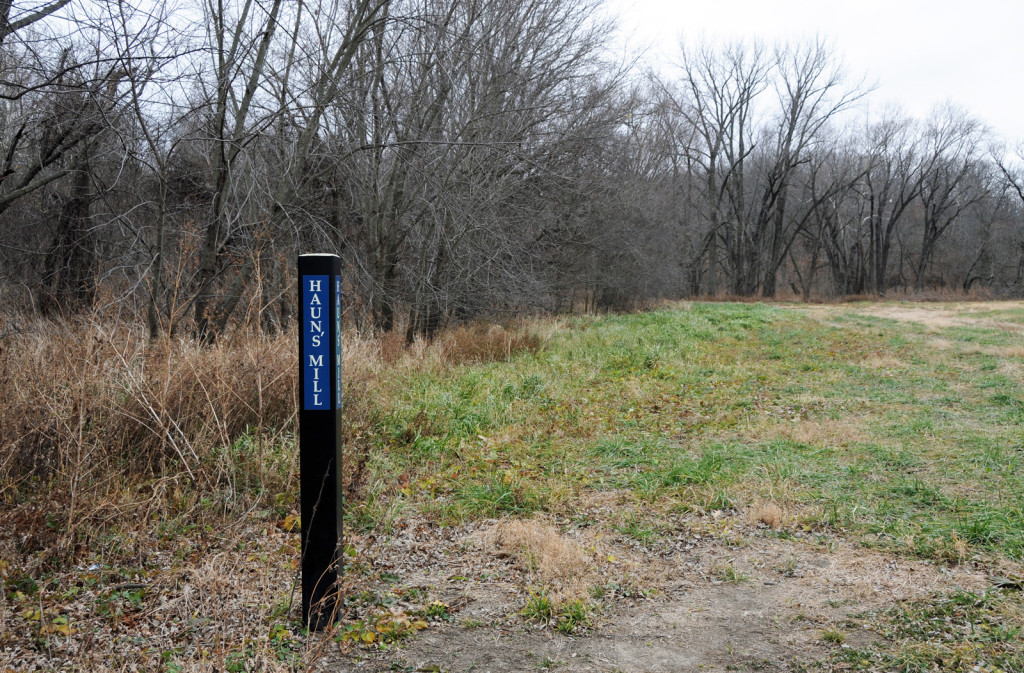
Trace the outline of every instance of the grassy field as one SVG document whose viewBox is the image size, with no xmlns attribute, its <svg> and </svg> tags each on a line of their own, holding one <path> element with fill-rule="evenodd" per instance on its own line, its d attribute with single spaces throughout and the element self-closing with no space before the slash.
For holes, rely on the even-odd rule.
<svg viewBox="0 0 1024 673">
<path fill-rule="evenodd" d="M 798 309 L 753 305 L 696 304 L 677 310 L 571 321 L 538 351 L 506 362 L 441 371 L 412 371 L 390 378 L 372 457 L 369 501 L 352 509 L 352 526 L 382 529 L 409 507 L 449 524 L 472 518 L 527 515 L 534 511 L 570 511 L 584 490 L 627 489 L 649 505 L 647 526 L 656 531 L 661 513 L 682 510 L 738 510 L 762 503 L 776 503 L 795 525 L 832 528 L 894 552 L 952 562 L 1003 557 L 1018 560 L 1024 555 L 1024 362 L 1024 324 L 1019 311 L 985 313 L 1020 326 L 1019 332 L 976 325 L 939 329 L 836 309 L 811 316 Z"/>
<path fill-rule="evenodd" d="M 1020 308 L 900 306 L 912 319 L 895 320 L 870 305 L 811 308 L 738 304 L 693 304 L 645 314 L 569 320 L 536 352 L 504 362 L 441 371 L 410 371 L 387 381 L 389 402 L 373 452 L 368 500 L 351 510 L 352 527 L 384 531 L 413 510 L 450 526 L 474 518 L 525 517 L 539 511 L 570 516 L 589 491 L 628 492 L 637 506 L 625 507 L 613 529 L 646 543 L 671 533 L 672 515 L 683 512 L 751 513 L 774 524 L 770 534 L 786 538 L 800 532 L 836 534 L 893 554 L 949 564 L 1018 565 L 1024 553 L 1024 317 Z M 891 638 L 866 651 L 840 650 L 837 656 L 854 668 L 931 671 L 937 660 L 957 671 L 984 661 L 1008 670 L 1024 670 L 1019 598 L 968 594 L 900 608 L 877 618 Z M 957 626 L 935 632 L 932 622 L 950 623 L 954 612 Z"/>
<path fill-rule="evenodd" d="M 384 542 L 417 521 L 455 531 L 490 521 L 546 521 L 555 535 L 587 526 L 645 550 L 680 537 L 680 520 L 737 546 L 745 538 L 826 547 L 838 540 L 873 554 L 1000 577 L 991 588 L 948 592 L 857 614 L 822 632 L 823 650 L 810 660 L 790 662 L 793 670 L 1024 671 L 1024 608 L 1019 585 L 1024 549 L 1024 310 L 1020 303 L 784 305 L 691 303 L 642 314 L 559 319 L 498 333 L 482 328 L 401 354 L 384 343 L 361 342 L 347 357 L 348 434 L 353 481 L 346 524 L 351 534 L 349 614 L 328 638 L 306 637 L 294 622 L 295 482 L 289 419 L 275 424 L 274 434 L 243 432 L 205 453 L 206 471 L 235 475 L 226 484 L 251 496 L 202 495 L 177 482 L 158 497 L 185 501 L 172 517 L 155 505 L 149 525 L 91 524 L 96 535 L 117 538 L 133 552 L 92 543 L 89 553 L 65 556 L 75 571 L 40 562 L 10 544 L 3 565 L 6 591 L 0 648 L 9 653 L 31 651 L 41 667 L 84 666 L 75 650 L 93 633 L 117 632 L 125 650 L 105 663 L 115 670 L 146 662 L 172 670 L 295 670 L 322 656 L 326 646 L 377 651 L 416 639 L 418 632 L 452 619 L 447 603 L 401 589 L 403 612 L 397 612 L 381 588 L 394 580 L 372 563 Z M 610 606 L 606 582 L 564 598 L 536 571 L 509 623 L 541 622 L 582 638 Z M 170 646 L 129 631 L 155 620 L 165 629 Z M 583 504 L 604 498 L 613 503 L 599 523 L 587 522 Z M 717 582 L 742 583 L 745 577 L 731 565 L 716 566 Z M 9 506 L 32 491 L 24 484 L 4 490 Z M 147 498 L 167 484 L 166 471 L 147 481 Z M 614 561 L 596 542 L 586 563 Z M 865 642 L 845 642 L 853 628 L 875 634 Z M 207 599 L 182 597 L 182 586 L 198 587 Z M 254 577 L 248 591 L 223 579 Z M 218 623 L 218 609 L 247 614 Z"/>
</svg>

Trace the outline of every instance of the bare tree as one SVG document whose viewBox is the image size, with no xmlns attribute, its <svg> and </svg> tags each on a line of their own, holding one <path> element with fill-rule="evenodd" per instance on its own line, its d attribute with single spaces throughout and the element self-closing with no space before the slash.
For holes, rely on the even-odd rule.
<svg viewBox="0 0 1024 673">
<path fill-rule="evenodd" d="M 1016 147 L 1015 154 L 1012 158 L 997 155 L 994 160 L 1005 181 L 1005 186 L 1010 193 L 1018 198 L 1019 202 L 1016 211 L 1015 226 L 1008 242 L 1016 257 L 1013 264 L 1011 287 L 1015 293 L 1024 292 L 1024 167 L 1024 142 Z"/>
<path fill-rule="evenodd" d="M 334 3 L 311 14 L 331 30 L 317 33 L 316 51 L 310 51 L 312 71 L 305 92 L 290 94 L 283 89 L 263 107 L 254 104 L 271 77 L 267 59 L 280 27 L 281 0 L 273 0 L 266 6 L 255 6 L 255 0 L 246 0 L 236 17 L 228 14 L 222 0 L 211 0 L 208 8 L 213 34 L 214 86 L 209 92 L 212 132 L 214 184 L 211 215 L 202 244 L 198 272 L 198 288 L 194 304 L 197 335 L 207 342 L 223 331 L 261 257 L 261 249 L 281 225 L 307 175 L 310 153 L 319 134 L 326 107 L 337 95 L 343 75 L 373 25 L 387 12 L 388 0 L 356 0 L 348 9 Z M 265 192 L 269 203 L 263 207 L 265 223 L 238 222 L 239 202 L 248 199 L 249 191 L 234 192 L 234 207 L 228 210 L 233 190 L 240 185 L 231 178 L 242 154 L 261 133 L 271 128 L 281 114 L 291 114 L 298 127 L 289 162 L 275 173 Z M 248 228 L 254 252 L 249 252 L 229 283 L 217 291 L 214 284 L 223 270 L 228 245 L 246 224 L 256 225 Z M 299 107 L 294 112 L 273 107 L 274 100 L 286 100 Z"/>
<path fill-rule="evenodd" d="M 41 1 L 0 3 L 0 277 L 4 300 L 29 310 L 76 311 L 103 302 L 144 319 L 152 337 L 190 327 L 206 343 L 249 319 L 271 332 L 290 324 L 295 254 L 308 248 L 335 250 L 343 254 L 346 315 L 377 330 L 405 329 L 406 339 L 432 335 L 446 321 L 576 306 L 608 310 L 636 306 L 649 297 L 723 292 L 770 297 L 790 289 L 808 299 L 818 293 L 846 294 L 937 286 L 1024 292 L 1024 186 L 1017 159 L 984 155 L 985 129 L 962 110 L 946 105 L 922 122 L 893 111 L 852 124 L 864 88 L 846 80 L 839 60 L 822 41 L 770 46 L 758 43 L 689 45 L 674 77 L 635 78 L 629 62 L 609 56 L 609 29 L 590 0 L 203 0 L 197 4 Z"/>
<path fill-rule="evenodd" d="M 924 150 L 927 154 L 921 184 L 922 238 L 915 270 L 914 288 L 922 290 L 926 283 L 926 275 L 933 260 L 939 239 L 960 219 L 964 212 L 987 196 L 989 188 L 986 172 L 980 161 L 981 146 L 984 139 L 984 127 L 961 109 L 948 104 L 938 107 L 927 122 L 924 132 Z"/>
<path fill-rule="evenodd" d="M 743 287 L 750 292 L 758 284 L 765 297 L 775 297 L 778 271 L 785 260 L 796 237 L 810 221 L 811 214 L 834 196 L 829 190 L 804 194 L 811 199 L 802 203 L 802 214 L 792 218 L 788 211 L 790 191 L 796 172 L 811 160 L 811 156 L 822 142 L 830 139 L 826 132 L 835 118 L 856 103 L 865 93 L 861 86 L 848 87 L 842 65 L 835 60 L 829 47 L 821 40 L 811 43 L 776 48 L 775 58 L 777 70 L 774 84 L 781 114 L 774 130 L 773 159 L 763 179 L 762 195 L 754 228 L 751 254 L 756 257 L 747 263 L 748 278 Z M 760 266 L 762 274 L 759 279 L 757 271 Z"/>
<path fill-rule="evenodd" d="M 347 163 L 339 169 L 348 190 L 344 245 L 361 277 L 360 294 L 368 298 L 373 324 L 381 330 L 393 329 L 402 306 L 408 306 L 407 336 L 433 333 L 447 314 L 465 317 L 489 305 L 498 306 L 544 294 L 536 284 L 539 259 L 534 242 L 544 238 L 542 225 L 582 143 L 595 141 L 609 130 L 616 114 L 607 103 L 621 76 L 603 74 L 599 53 L 606 27 L 591 23 L 592 5 L 555 0 L 426 0 L 391 5 L 390 30 L 379 26 L 357 56 L 349 98 L 340 99 L 336 112 L 336 140 Z"/>
</svg>

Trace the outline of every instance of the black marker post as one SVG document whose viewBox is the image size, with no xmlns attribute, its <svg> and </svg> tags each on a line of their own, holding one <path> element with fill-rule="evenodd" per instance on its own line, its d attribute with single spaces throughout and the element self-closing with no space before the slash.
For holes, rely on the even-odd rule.
<svg viewBox="0 0 1024 673">
<path fill-rule="evenodd" d="M 331 623 L 336 607 L 335 584 L 340 571 L 340 560 L 342 511 L 340 468 L 342 461 L 341 438 L 341 360 L 340 257 L 329 254 L 306 254 L 298 257 L 298 295 L 301 318 L 299 340 L 300 367 L 299 372 L 300 401 L 299 428 L 301 522 L 302 621 L 312 630 L 320 630 Z"/>
</svg>

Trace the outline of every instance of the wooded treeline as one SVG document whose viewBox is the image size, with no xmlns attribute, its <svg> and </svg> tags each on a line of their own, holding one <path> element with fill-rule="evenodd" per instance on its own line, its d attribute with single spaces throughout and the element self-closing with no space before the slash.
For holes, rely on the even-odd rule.
<svg viewBox="0 0 1024 673">
<path fill-rule="evenodd" d="M 199 0 L 193 3 L 62 0 L 2 0 L 0 10 L 0 297 L 6 311 L 64 316 L 111 305 L 146 323 L 152 336 L 185 331 L 209 341 L 239 320 L 273 331 L 288 327 L 294 311 L 294 263 L 300 251 L 338 252 L 344 260 L 346 317 L 361 328 L 429 334 L 448 321 L 578 307 L 624 308 L 651 298 L 714 295 L 827 297 L 934 289 L 1024 296 L 1024 151 L 1006 151 L 967 110 L 940 104 L 928 119 L 911 119 L 897 110 L 867 110 L 864 85 L 846 75 L 826 43 L 693 45 L 680 50 L 680 65 L 652 74 L 612 49 L 613 23 L 600 18 L 593 0 Z"/>
</svg>

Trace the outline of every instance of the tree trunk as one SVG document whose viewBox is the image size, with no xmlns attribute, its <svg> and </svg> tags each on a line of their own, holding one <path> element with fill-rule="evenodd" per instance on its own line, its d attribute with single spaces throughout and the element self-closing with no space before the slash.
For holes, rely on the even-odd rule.
<svg viewBox="0 0 1024 673">
<path fill-rule="evenodd" d="M 70 196 L 62 203 L 57 221 L 54 239 L 46 255 L 44 265 L 44 280 L 38 296 L 39 309 L 45 314 L 70 314 L 91 309 L 95 300 L 98 263 L 95 238 L 89 227 L 89 218 L 91 198 L 91 179 L 87 154 L 83 154 L 72 173 Z"/>
</svg>

